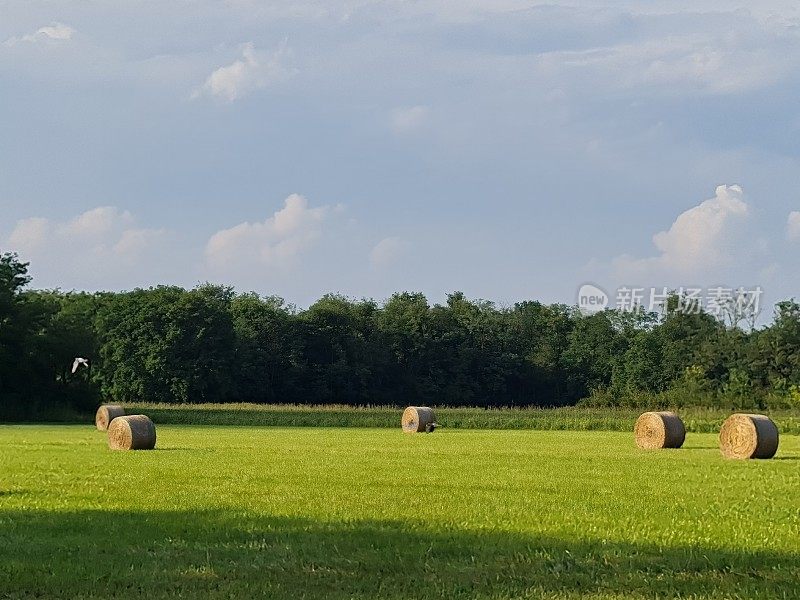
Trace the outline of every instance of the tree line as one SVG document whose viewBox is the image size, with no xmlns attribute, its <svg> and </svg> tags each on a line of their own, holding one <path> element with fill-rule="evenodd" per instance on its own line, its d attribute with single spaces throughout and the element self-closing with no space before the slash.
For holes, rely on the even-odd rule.
<svg viewBox="0 0 800 600">
<path fill-rule="evenodd" d="M 505 307 L 452 292 L 444 304 L 431 304 L 422 293 L 397 293 L 383 303 L 328 294 L 302 311 L 277 298 L 237 292 L 228 287 L 206 284 L 190 290 L 169 286 L 115 293 L 89 293 L 31 289 L 27 266 L 11 253 L 0 256 L 0 417 L 29 418 L 42 407 L 63 406 L 87 411 L 101 401 L 189 403 L 232 402 L 371 405 L 558 406 L 578 404 L 606 406 L 711 405 L 739 408 L 800 407 L 800 305 L 791 300 L 778 304 L 771 324 L 750 330 L 726 323 L 702 311 L 683 311 L 676 296 L 658 313 L 607 310 L 586 316 L 572 306 L 526 301 Z M 70 372 L 75 356 L 90 358 L 91 368 Z"/>
</svg>

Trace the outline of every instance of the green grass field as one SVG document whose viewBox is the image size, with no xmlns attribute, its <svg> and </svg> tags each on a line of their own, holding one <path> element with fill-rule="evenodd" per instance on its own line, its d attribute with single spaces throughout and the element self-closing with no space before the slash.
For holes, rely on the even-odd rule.
<svg viewBox="0 0 800 600">
<path fill-rule="evenodd" d="M 800 598 L 800 437 L 784 436 L 776 460 L 733 462 L 721 459 L 714 434 L 692 434 L 681 451 L 641 452 L 634 447 L 631 433 L 443 430 L 433 435 L 404 436 L 397 429 L 159 426 L 157 451 L 116 453 L 107 450 L 104 435 L 87 426 L 0 426 L 0 598 L 498 598 Z"/>
</svg>

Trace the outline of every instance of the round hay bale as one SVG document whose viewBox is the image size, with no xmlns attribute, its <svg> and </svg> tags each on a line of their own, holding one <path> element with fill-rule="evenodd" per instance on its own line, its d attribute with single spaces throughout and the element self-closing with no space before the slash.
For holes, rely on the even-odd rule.
<svg viewBox="0 0 800 600">
<path fill-rule="evenodd" d="M 646 449 L 680 448 L 684 444 L 686 433 L 685 426 L 677 414 L 670 412 L 646 412 L 638 418 L 634 430 L 636 442 L 639 448 Z"/>
<path fill-rule="evenodd" d="M 776 424 L 766 415 L 737 413 L 730 416 L 724 423 L 720 432 L 720 448 L 724 457 L 734 459 L 770 459 L 776 454 L 779 443 L 779 433 Z"/>
<path fill-rule="evenodd" d="M 404 433 L 432 432 L 435 428 L 435 414 L 432 408 L 426 407 L 407 407 L 402 414 L 401 423 L 402 429 Z"/>
<path fill-rule="evenodd" d="M 101 431 L 106 431 L 114 418 L 125 415 L 125 409 L 120 405 L 103 405 L 96 411 L 96 428 Z"/>
<path fill-rule="evenodd" d="M 111 423 L 108 429 L 108 440 L 109 448 L 113 450 L 146 450 L 153 449 L 156 444 L 156 427 L 150 418 L 144 415 L 117 416 Z"/>
</svg>

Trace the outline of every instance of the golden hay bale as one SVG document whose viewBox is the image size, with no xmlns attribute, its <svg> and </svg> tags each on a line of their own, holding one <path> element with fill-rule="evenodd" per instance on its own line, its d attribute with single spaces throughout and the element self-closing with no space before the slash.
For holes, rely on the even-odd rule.
<svg viewBox="0 0 800 600">
<path fill-rule="evenodd" d="M 105 431 L 107 430 L 111 422 L 114 418 L 125 415 L 125 409 L 120 405 L 103 405 L 96 411 L 96 426 L 98 430 Z"/>
<path fill-rule="evenodd" d="M 156 427 L 150 418 L 144 415 L 117 416 L 111 423 L 108 430 L 108 440 L 109 448 L 113 450 L 144 450 L 153 449 L 156 444 Z"/>
<path fill-rule="evenodd" d="M 777 451 L 779 443 L 779 434 L 777 426 L 769 417 L 763 415 L 738 413 L 730 416 L 724 423 L 720 432 L 720 448 L 722 453 L 726 458 L 739 459 L 768 459 L 773 457 Z"/>
<path fill-rule="evenodd" d="M 686 433 L 685 426 L 677 414 L 670 412 L 648 412 L 641 415 L 636 422 L 634 431 L 637 444 L 639 448 L 646 449 L 679 448 L 684 444 Z"/>
<path fill-rule="evenodd" d="M 402 414 L 401 425 L 404 433 L 415 433 L 428 431 L 429 432 L 435 428 L 435 414 L 432 408 L 426 407 L 407 407 Z"/>
</svg>

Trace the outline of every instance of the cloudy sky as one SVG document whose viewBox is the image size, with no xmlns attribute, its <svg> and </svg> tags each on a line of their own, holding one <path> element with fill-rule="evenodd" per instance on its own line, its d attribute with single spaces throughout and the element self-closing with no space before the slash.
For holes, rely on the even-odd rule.
<svg viewBox="0 0 800 600">
<path fill-rule="evenodd" d="M 573 303 L 580 284 L 591 281 L 613 291 L 618 286 L 762 286 L 770 301 L 800 294 L 800 7 L 795 1 L 686 1 L 526 2 L 518 0 L 428 0 L 424 2 L 203 0 L 104 2 L 0 1 L 0 248 L 30 259 L 38 287 L 122 289 L 168 282 L 189 286 L 207 280 L 280 296 L 303 307 L 327 291 L 381 300 L 396 290 L 418 290 L 437 302 L 453 290 L 506 303 L 529 298 Z"/>
</svg>

